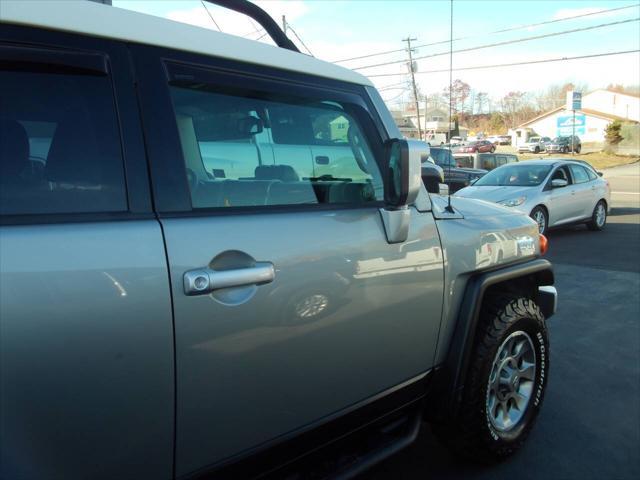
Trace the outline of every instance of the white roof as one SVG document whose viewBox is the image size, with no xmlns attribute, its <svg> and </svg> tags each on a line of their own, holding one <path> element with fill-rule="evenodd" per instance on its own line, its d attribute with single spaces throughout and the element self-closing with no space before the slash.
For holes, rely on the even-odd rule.
<svg viewBox="0 0 640 480">
<path fill-rule="evenodd" d="M 303 54 L 266 44 L 211 30 L 89 1 L 67 0 L 0 0 L 0 22 L 39 27 L 164 47 L 230 59 L 249 63 L 274 67 L 364 85 L 372 85 L 368 79 L 360 74 L 344 68 Z"/>
</svg>

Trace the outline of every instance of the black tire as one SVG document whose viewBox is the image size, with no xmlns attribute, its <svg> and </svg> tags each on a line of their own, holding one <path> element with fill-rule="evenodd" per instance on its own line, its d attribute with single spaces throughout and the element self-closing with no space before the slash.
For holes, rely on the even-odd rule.
<svg viewBox="0 0 640 480">
<path fill-rule="evenodd" d="M 576 145 L 575 152 L 575 153 L 580 154 L 581 150 L 581 146 L 579 144 L 577 147 Z"/>
<path fill-rule="evenodd" d="M 601 199 L 594 208 L 591 219 L 587 224 L 587 229 L 594 231 L 601 231 L 605 228 L 607 219 L 607 208 L 606 203 Z M 600 211 L 604 218 L 599 218 L 599 209 L 603 209 Z"/>
<path fill-rule="evenodd" d="M 496 296 L 485 299 L 482 309 L 474 350 L 471 358 L 470 367 L 464 388 L 458 417 L 453 421 L 439 423 L 433 427 L 434 432 L 453 451 L 467 458 L 484 463 L 493 463 L 507 458 L 521 448 L 534 425 L 543 402 L 549 371 L 549 351 L 548 336 L 544 318 L 539 308 L 532 299 L 524 298 L 516 298 L 512 296 Z M 490 380 L 495 374 L 494 364 L 504 342 L 512 338 L 530 339 L 531 351 L 535 352 L 535 372 L 531 374 L 533 381 L 528 384 L 527 388 L 531 387 L 529 399 L 518 421 L 506 430 L 497 429 L 492 422 L 489 404 Z"/>
<path fill-rule="evenodd" d="M 563 147 L 562 152 L 562 153 L 567 154 L 569 152 L 569 148 L 570 147 L 567 146 Z"/>
<path fill-rule="evenodd" d="M 540 152 L 540 148 L 536 146 L 534 150 L 534 153 L 538 154 Z"/>
<path fill-rule="evenodd" d="M 545 208 L 540 206 L 536 206 L 530 213 L 530 217 L 535 220 L 538 225 L 540 234 L 546 235 L 548 228 L 548 213 Z M 542 215 L 543 222 L 539 221 L 541 217 L 538 215 Z M 544 224 L 544 228 L 542 225 L 542 222 Z"/>
<path fill-rule="evenodd" d="M 496 150 L 496 148 L 497 147 L 493 146 L 490 151 L 492 153 L 494 153 Z"/>
</svg>

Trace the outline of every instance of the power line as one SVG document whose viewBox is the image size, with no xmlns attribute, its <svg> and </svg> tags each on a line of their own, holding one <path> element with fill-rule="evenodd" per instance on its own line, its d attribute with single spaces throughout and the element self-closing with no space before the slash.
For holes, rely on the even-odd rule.
<svg viewBox="0 0 640 480">
<path fill-rule="evenodd" d="M 626 6 L 603 10 L 572 16 L 536 23 L 512 27 L 489 32 L 481 34 L 451 39 L 420 45 L 414 46 L 414 48 L 420 48 L 444 44 L 454 41 L 458 41 L 476 38 L 485 37 L 488 35 L 502 33 L 530 28 L 549 24 L 571 20 L 584 17 L 597 15 L 636 7 L 640 7 L 640 4 L 635 4 Z M 391 50 L 338 60 L 334 60 L 333 63 L 339 63 L 366 58 L 400 52 L 404 51 L 404 49 Z"/>
<path fill-rule="evenodd" d="M 453 51 L 453 53 L 460 53 L 501 46 L 541 39 L 596 29 L 610 26 L 639 21 L 640 17 L 629 19 L 592 26 L 585 27 L 546 34 L 527 37 L 511 40 L 461 49 Z M 403 60 L 389 62 L 353 68 L 352 70 L 359 70 L 396 64 L 402 63 L 405 61 Z M 436 57 L 450 54 L 450 51 L 446 51 L 414 58 L 414 60 L 418 60 Z"/>
<path fill-rule="evenodd" d="M 222 31 L 222 30 L 217 23 L 209 10 L 206 5 L 204 1 L 205 0 L 201 0 L 202 5 L 210 18 L 216 27 L 221 33 Z"/>
<path fill-rule="evenodd" d="M 313 54 L 291 25 L 289 22 L 283 19 L 285 23 L 286 27 L 294 33 L 295 37 L 299 40 L 302 45 L 313 58 Z"/>
<path fill-rule="evenodd" d="M 414 63 L 412 58 L 412 54 L 411 41 L 417 38 L 406 37 L 408 38 L 401 40 L 407 42 L 407 50 L 409 58 L 409 62 L 408 64 L 411 76 L 411 80 L 413 92 L 416 111 L 417 117 L 417 123 L 419 138 L 422 139 L 422 133 L 420 117 L 419 100 L 417 92 L 417 88 L 414 75 L 415 73 Z"/>
<path fill-rule="evenodd" d="M 451 69 L 452 71 L 456 71 L 477 70 L 525 65 L 538 64 L 563 61 L 601 57 L 634 53 L 639 53 L 640 49 L 631 50 L 611 52 L 569 57 L 562 57 L 530 61 L 509 63 L 477 66 L 455 68 Z M 438 69 L 440 70 L 417 71 L 416 74 L 441 73 L 448 72 L 451 70 L 450 69 Z M 403 73 L 395 73 L 393 74 L 383 74 L 369 75 L 368 78 L 397 76 L 406 75 Z"/>
</svg>

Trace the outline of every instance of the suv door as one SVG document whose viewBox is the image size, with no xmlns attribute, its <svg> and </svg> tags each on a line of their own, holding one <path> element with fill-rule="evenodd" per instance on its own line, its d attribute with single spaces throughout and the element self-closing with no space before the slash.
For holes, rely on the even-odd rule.
<svg viewBox="0 0 640 480">
<path fill-rule="evenodd" d="M 384 133 L 378 130 L 364 87 L 225 60 L 139 46 L 133 50 L 142 93 L 142 104 L 157 206 L 164 231 L 169 262 L 175 315 L 177 390 L 176 475 L 182 475 L 211 466 L 277 438 L 318 424 L 403 382 L 419 380 L 432 365 L 441 313 L 443 263 L 433 215 L 413 211 L 409 239 L 400 245 L 387 243 L 379 212 L 384 194 L 380 169 Z M 274 143 L 285 136 L 292 144 L 316 146 L 308 131 L 320 116 L 329 121 L 320 128 L 329 128 L 337 112 L 350 131 L 341 166 L 322 177 L 310 177 L 300 172 L 275 150 L 275 164 L 267 167 L 250 157 L 222 159 L 247 164 L 255 173 L 250 178 L 226 177 L 224 181 L 208 179 L 200 164 L 201 138 L 223 140 L 231 135 L 250 143 L 254 133 L 241 127 L 250 116 L 259 129 L 276 128 Z M 209 293 L 210 280 L 220 286 Z"/>
<path fill-rule="evenodd" d="M 160 227 L 152 212 L 140 125 L 126 47 L 112 42 L 3 24 L 0 35 L 0 243 L 0 479 L 84 478 L 171 478 L 173 462 L 173 339 L 170 294 L 165 253 Z"/>
</svg>

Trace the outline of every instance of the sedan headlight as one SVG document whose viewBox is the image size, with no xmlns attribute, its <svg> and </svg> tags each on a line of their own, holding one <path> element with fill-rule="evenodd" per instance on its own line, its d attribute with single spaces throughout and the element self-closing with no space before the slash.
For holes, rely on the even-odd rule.
<svg viewBox="0 0 640 480">
<path fill-rule="evenodd" d="M 498 203 L 504 206 L 509 207 L 515 207 L 523 204 L 526 200 L 526 196 L 522 196 L 514 199 L 505 200 L 497 202 Z"/>
</svg>

